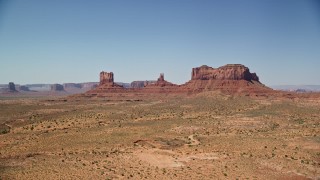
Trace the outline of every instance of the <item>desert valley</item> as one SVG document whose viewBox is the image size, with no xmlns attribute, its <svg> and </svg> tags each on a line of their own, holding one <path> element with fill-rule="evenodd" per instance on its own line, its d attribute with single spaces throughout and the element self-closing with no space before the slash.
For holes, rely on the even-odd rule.
<svg viewBox="0 0 320 180">
<path fill-rule="evenodd" d="M 274 90 L 264 85 L 259 79 L 257 73 L 252 73 L 246 66 L 238 64 L 228 64 L 217 69 L 205 65 L 192 69 L 190 81 L 179 86 L 166 80 L 163 73 L 156 81 L 136 81 L 129 88 L 114 82 L 114 73 L 101 71 L 99 83 L 78 94 L 51 95 L 34 93 L 19 95 L 19 92 L 7 92 L 0 94 L 0 179 L 320 179 L 320 93 L 300 93 Z"/>
</svg>

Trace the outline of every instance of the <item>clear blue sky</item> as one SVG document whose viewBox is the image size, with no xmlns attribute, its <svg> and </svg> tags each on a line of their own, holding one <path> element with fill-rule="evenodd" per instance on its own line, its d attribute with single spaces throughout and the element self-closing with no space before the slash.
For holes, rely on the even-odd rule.
<svg viewBox="0 0 320 180">
<path fill-rule="evenodd" d="M 129 82 L 136 80 L 156 79 L 162 71 L 168 81 L 180 84 L 189 80 L 191 75 L 191 69 L 205 64 L 210 66 L 217 67 L 232 63 L 239 63 L 248 66 L 252 72 L 257 72 L 262 82 L 267 85 L 296 84 L 320 84 L 320 1 L 313 0 L 201 0 L 55 0 L 0 0 L 0 84 L 5 84 L 12 80 L 15 84 L 38 83 L 57 83 L 98 81 L 98 75 L 100 71 L 113 71 L 117 82 Z"/>
</svg>

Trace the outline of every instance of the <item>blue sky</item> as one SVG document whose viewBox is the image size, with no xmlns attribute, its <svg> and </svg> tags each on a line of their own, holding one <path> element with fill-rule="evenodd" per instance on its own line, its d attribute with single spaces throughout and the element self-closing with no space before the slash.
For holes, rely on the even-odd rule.
<svg viewBox="0 0 320 180">
<path fill-rule="evenodd" d="M 148 80 L 158 78 L 159 73 L 165 73 L 165 78 L 169 81 L 180 84 L 189 80 L 191 75 L 191 69 L 205 64 L 210 66 L 217 67 L 231 63 L 244 64 L 253 72 L 257 72 L 261 82 L 267 85 L 300 84 L 320 84 L 320 1 L 302 0 L 223 0 L 219 1 L 211 0 L 106 0 L 10 0 L 0 0 L 0 84 L 5 84 L 12 80 L 16 84 L 39 83 L 57 83 L 98 81 L 98 75 L 100 71 L 113 71 L 117 82 L 130 82 L 134 80 Z"/>
</svg>

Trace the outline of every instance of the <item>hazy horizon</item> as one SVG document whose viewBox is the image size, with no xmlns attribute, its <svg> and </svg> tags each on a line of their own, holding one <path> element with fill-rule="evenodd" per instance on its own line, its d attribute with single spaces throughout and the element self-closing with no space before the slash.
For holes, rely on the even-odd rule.
<svg viewBox="0 0 320 180">
<path fill-rule="evenodd" d="M 248 67 L 251 72 L 256 72 L 262 83 L 269 86 L 276 85 L 320 85 L 319 73 L 320 61 L 320 2 L 315 0 L 285 0 L 281 1 L 269 0 L 255 1 L 251 0 L 239 1 L 232 0 L 224 1 L 149 1 L 145 0 L 129 1 L 107 1 L 97 0 L 93 1 L 75 0 L 66 1 L 16 0 L 9 1 L 0 0 L 0 84 L 6 84 L 11 81 L 16 84 L 63 83 L 98 82 L 100 71 L 114 71 L 116 82 L 131 82 L 137 80 L 150 80 L 157 79 L 160 73 L 164 73 L 166 80 L 178 84 L 182 84 L 190 80 L 192 68 L 207 65 L 215 68 L 228 64 L 242 64 Z"/>
</svg>

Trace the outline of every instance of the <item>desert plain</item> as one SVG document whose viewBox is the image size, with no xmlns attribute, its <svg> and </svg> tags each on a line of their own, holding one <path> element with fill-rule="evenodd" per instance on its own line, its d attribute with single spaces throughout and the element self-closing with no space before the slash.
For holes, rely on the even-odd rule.
<svg viewBox="0 0 320 180">
<path fill-rule="evenodd" d="M 2 97 L 0 101 L 0 122 L 1 126 L 0 145 L 0 179 L 320 179 L 320 98 L 283 98 L 234 96 L 211 92 L 205 92 L 191 95 L 172 95 L 160 94 L 153 96 L 133 98 L 122 97 L 112 98 L 88 98 L 40 97 L 32 98 Z"/>
</svg>

